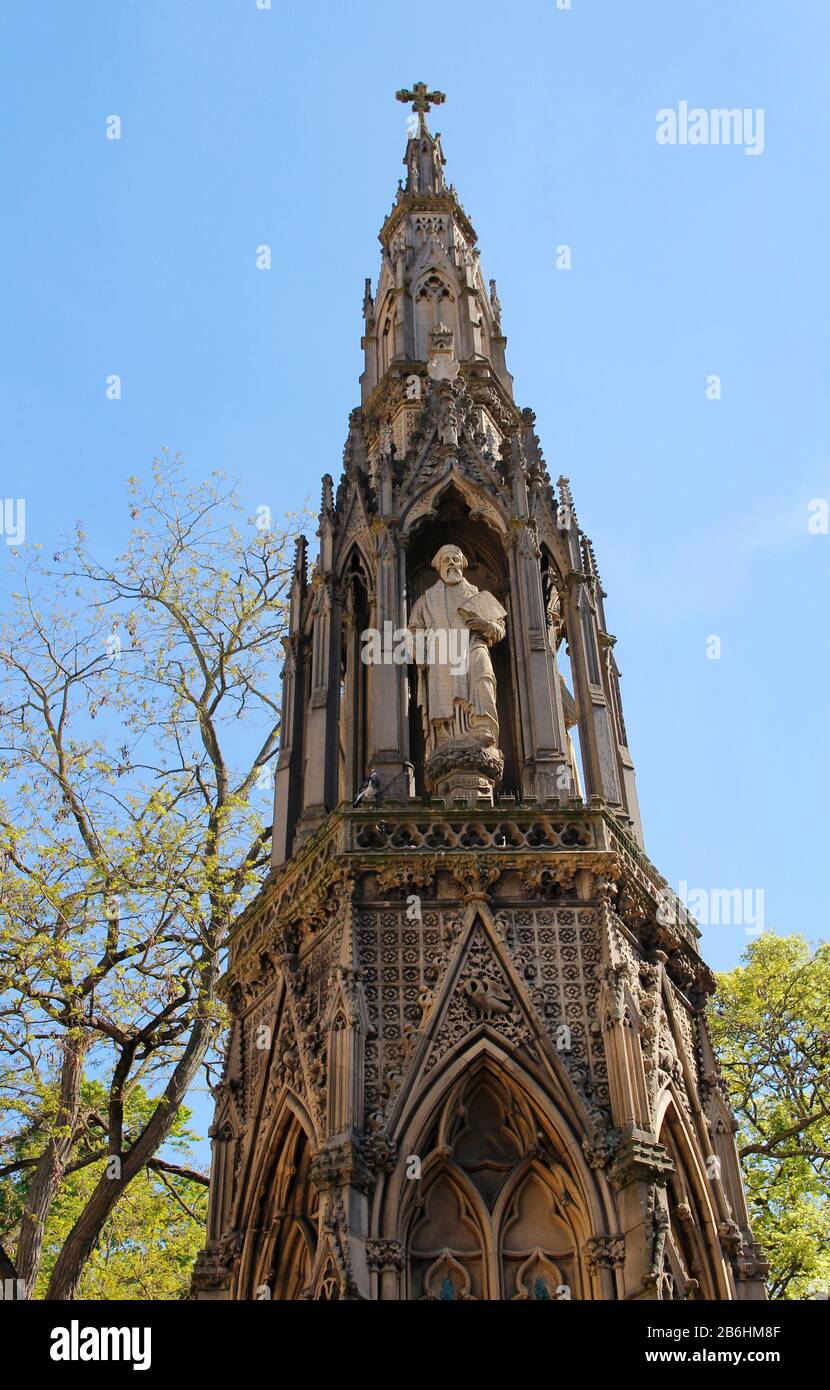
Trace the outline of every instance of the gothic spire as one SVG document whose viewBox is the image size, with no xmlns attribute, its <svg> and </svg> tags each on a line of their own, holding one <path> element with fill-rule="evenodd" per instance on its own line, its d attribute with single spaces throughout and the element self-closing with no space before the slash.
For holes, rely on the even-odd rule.
<svg viewBox="0 0 830 1390">
<path fill-rule="evenodd" d="M 491 381 L 508 414 L 514 411 L 512 380 L 505 365 L 500 303 L 493 282 L 489 287 L 483 275 L 475 231 L 452 185 L 447 184 L 444 173 L 445 163 L 440 134 L 432 134 L 425 119 L 432 106 L 444 103 L 445 95 L 420 82 L 395 94 L 398 100 L 412 104 L 418 126 L 409 129 L 404 158 L 407 178 L 399 183 L 396 201 L 381 229 L 382 263 L 374 297 L 368 282 L 363 300 L 366 365 L 362 380 L 364 406 L 372 402 L 377 389 L 400 377 L 426 373 L 432 335 L 438 330 L 451 336 L 450 354 L 456 363 Z"/>
</svg>

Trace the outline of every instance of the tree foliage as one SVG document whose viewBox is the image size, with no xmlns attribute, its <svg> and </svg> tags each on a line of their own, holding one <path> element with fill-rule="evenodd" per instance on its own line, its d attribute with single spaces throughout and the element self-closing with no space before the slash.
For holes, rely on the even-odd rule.
<svg viewBox="0 0 830 1390">
<path fill-rule="evenodd" d="M 123 554 L 104 560 L 94 557 L 80 524 L 70 545 L 46 562 L 37 549 L 20 557 L 18 588 L 0 634 L 0 752 L 4 761 L 0 808 L 0 1091 L 5 1113 L 0 1137 L 13 1147 L 20 1135 L 37 1136 L 40 1161 L 30 1174 L 15 1260 L 29 1290 L 36 1286 L 46 1225 L 74 1151 L 89 1138 L 82 1096 L 84 1076 L 102 1079 L 108 1091 L 100 1111 L 105 1151 L 120 1162 L 97 1177 L 56 1257 L 46 1296 L 71 1298 L 114 1206 L 169 1136 L 179 1108 L 202 1065 L 210 1063 L 223 1017 L 215 992 L 228 927 L 259 884 L 269 856 L 272 768 L 279 732 L 278 678 L 297 518 L 280 528 L 240 521 L 240 502 L 221 474 L 192 486 L 180 458 L 156 460 L 149 484 L 129 480 L 132 532 Z M 141 1127 L 125 1133 L 125 1108 L 137 1085 L 155 1100 Z"/>
<path fill-rule="evenodd" d="M 157 1160 L 159 1167 L 146 1169 L 135 1178 L 107 1219 L 98 1242 L 81 1274 L 76 1295 L 84 1300 L 176 1300 L 187 1296 L 193 1263 L 203 1241 L 207 1210 L 206 1174 L 190 1168 L 194 1135 L 186 1128 L 191 1114 L 184 1106 L 178 1112 L 164 1150 L 171 1158 Z M 98 1183 L 107 1160 L 93 1140 L 74 1147 L 72 1161 L 55 1196 L 46 1221 L 34 1297 L 43 1297 L 65 1240 Z M 14 1237 L 27 1202 L 33 1164 L 37 1162 L 40 1145 L 37 1128 L 14 1145 L 16 1168 L 0 1181 L 0 1228 L 5 1242 Z M 126 1109 L 126 1137 L 140 1130 L 151 1114 L 155 1103 L 139 1085 L 132 1090 Z M 82 1085 L 81 1109 L 89 1122 L 88 1134 L 95 1134 L 97 1117 L 107 1101 L 104 1084 L 86 1079 Z"/>
<path fill-rule="evenodd" d="M 719 977 L 711 1028 L 740 1129 L 738 1137 L 754 1233 L 764 1247 L 770 1262 L 769 1292 L 772 1298 L 799 1299 L 830 1289 L 830 944 L 822 943 L 813 949 L 802 936 L 766 933 L 748 947 L 741 965 Z"/>
</svg>

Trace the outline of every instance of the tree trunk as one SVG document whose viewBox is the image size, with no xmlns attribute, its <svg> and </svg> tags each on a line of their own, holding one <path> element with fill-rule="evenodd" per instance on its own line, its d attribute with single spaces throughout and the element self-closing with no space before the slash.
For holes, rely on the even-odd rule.
<svg viewBox="0 0 830 1390">
<path fill-rule="evenodd" d="M 184 1053 L 150 1119 L 138 1139 L 121 1161 L 121 1178 L 109 1178 L 103 1174 L 64 1243 L 54 1268 L 45 1297 L 47 1301 L 73 1300 L 85 1265 L 97 1244 L 106 1220 L 131 1181 L 145 1166 L 168 1136 L 180 1107 L 201 1064 L 210 1040 L 210 1025 L 201 1017 L 195 1024 Z"/>
<path fill-rule="evenodd" d="M 20 1226 L 16 1263 L 17 1275 L 24 1283 L 24 1298 L 30 1299 L 38 1275 L 46 1222 L 62 1179 L 71 1148 L 73 1132 L 78 1118 L 84 1058 L 87 1042 L 79 1032 L 70 1031 L 65 1040 L 57 1107 L 50 1138 L 34 1169 Z"/>
</svg>

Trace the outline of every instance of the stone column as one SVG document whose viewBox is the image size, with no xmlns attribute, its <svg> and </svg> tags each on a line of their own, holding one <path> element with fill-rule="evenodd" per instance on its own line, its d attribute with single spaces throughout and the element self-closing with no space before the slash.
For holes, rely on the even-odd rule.
<svg viewBox="0 0 830 1390">
<path fill-rule="evenodd" d="M 540 799 L 562 795 L 570 781 L 564 713 L 556 663 L 548 638 L 540 564 L 540 552 L 532 525 L 528 520 L 519 520 L 509 541 L 509 557 L 512 603 L 511 639 L 516 667 L 521 713 L 523 793 Z"/>
<path fill-rule="evenodd" d="M 334 806 L 337 766 L 337 716 L 339 700 L 339 677 L 335 664 L 339 649 L 339 610 L 335 613 L 332 592 L 333 580 L 317 574 L 311 587 L 316 590 L 312 605 L 311 650 L 311 687 L 306 719 L 304 744 L 305 762 L 303 790 L 303 818 L 307 825 L 323 818 Z"/>
<path fill-rule="evenodd" d="M 376 1277 L 378 1301 L 397 1301 L 401 1299 L 401 1282 L 406 1262 L 405 1252 L 401 1243 L 393 1239 L 375 1239 L 367 1242 L 366 1249 L 369 1270 Z"/>
<path fill-rule="evenodd" d="M 580 743 L 586 780 L 586 799 L 597 794 L 614 807 L 622 807 L 617 762 L 617 743 L 613 730 L 603 678 L 596 618 L 587 588 L 585 574 L 574 569 L 567 577 L 567 636 L 570 649 L 579 721 Z"/>
<path fill-rule="evenodd" d="M 310 1178 L 320 1194 L 321 1218 L 321 1238 L 328 1245 L 340 1277 L 340 1292 L 342 1300 L 369 1299 L 371 1294 L 366 1247 L 366 1232 L 368 1228 L 368 1195 L 374 1183 L 374 1174 L 356 1137 L 330 1139 L 315 1156 L 310 1169 Z"/>
<path fill-rule="evenodd" d="M 388 800 L 405 800 L 409 781 L 406 774 L 402 722 L 403 693 L 401 688 L 406 678 L 406 667 L 389 660 L 370 667 L 371 691 L 369 717 L 369 747 L 367 761 L 379 778 L 379 794 Z M 385 655 L 389 653 L 394 632 L 403 627 L 399 581 L 400 567 L 396 538 L 392 525 L 382 520 L 377 525 L 376 536 L 377 556 L 375 614 L 373 625 L 380 632 Z M 389 642 L 384 640 L 387 633 L 390 638 Z"/>
<path fill-rule="evenodd" d="M 625 1265 L 625 1237 L 620 1234 L 600 1234 L 589 1239 L 585 1244 L 583 1251 L 589 1275 L 600 1285 L 597 1292 L 602 1301 L 614 1301 L 617 1297 L 617 1285 L 615 1271 Z"/>
<path fill-rule="evenodd" d="M 280 749 L 276 766 L 274 812 L 271 861 L 273 868 L 283 864 L 289 856 L 296 822 L 300 812 L 302 736 L 303 686 L 299 638 L 283 639 L 285 662 L 283 670 L 280 741 Z"/>
<path fill-rule="evenodd" d="M 619 1148 L 610 1171 L 611 1182 L 617 1191 L 617 1204 L 621 1233 L 625 1243 L 624 1298 L 637 1301 L 657 1300 L 659 1296 L 659 1281 L 668 1226 L 665 1186 L 667 1177 L 673 1170 L 673 1163 L 666 1149 L 643 1134 L 629 1136 Z"/>
</svg>

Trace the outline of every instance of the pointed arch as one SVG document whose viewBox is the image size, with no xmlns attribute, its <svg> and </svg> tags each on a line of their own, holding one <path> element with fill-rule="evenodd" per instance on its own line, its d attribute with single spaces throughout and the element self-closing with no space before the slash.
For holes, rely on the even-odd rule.
<svg viewBox="0 0 830 1390">
<path fill-rule="evenodd" d="M 407 1180 L 403 1164 L 379 1181 L 373 1216 L 380 1235 L 400 1241 L 406 1252 L 403 1298 L 438 1297 L 435 1281 L 441 1268 L 457 1292 L 449 1296 L 499 1299 L 557 1297 L 560 1286 L 568 1286 L 568 1297 L 592 1297 L 592 1285 L 581 1254 L 592 1233 L 610 1227 L 612 1203 L 603 1178 L 588 1166 L 576 1133 L 564 1111 L 515 1060 L 501 1051 L 492 1037 L 479 1035 L 443 1069 L 427 1092 L 417 1097 L 396 1128 L 399 1152 L 421 1157 L 420 1181 Z M 470 1282 L 466 1294 L 448 1271 L 453 1259 L 468 1271 Z M 451 1238 L 440 1239 L 434 1217 L 439 1206 Z M 532 1241 L 528 1232 L 534 1222 L 538 1233 Z"/>
<path fill-rule="evenodd" d="M 402 336 L 403 330 L 399 302 L 399 293 L 391 277 L 385 290 L 380 285 L 376 301 L 377 343 L 377 378 L 381 379 L 394 360 L 402 351 Z"/>
<path fill-rule="evenodd" d="M 416 236 L 421 238 L 410 269 L 410 280 L 414 294 L 429 274 L 436 273 L 451 289 L 457 285 L 458 277 L 457 268 L 439 237 L 446 231 L 441 218 L 437 226 L 428 214 L 424 219 L 417 218 L 415 224 Z"/>
<path fill-rule="evenodd" d="M 338 684 L 337 802 L 352 801 L 366 777 L 369 741 L 369 669 L 362 657 L 362 635 L 369 625 L 372 586 L 369 577 L 373 571 L 363 548 L 364 536 L 360 533 L 350 539 L 340 560 L 340 630 Z M 351 511 L 359 510 L 364 521 L 365 515 L 359 498 L 354 496 Z"/>
<path fill-rule="evenodd" d="M 339 548 L 335 567 L 341 583 L 349 572 L 359 574 L 365 586 L 369 589 L 374 560 L 371 537 L 371 527 L 365 504 L 358 485 L 353 483 L 343 505 L 343 525 L 337 524 L 340 533 Z"/>
<path fill-rule="evenodd" d="M 333 1251 L 330 1247 L 326 1252 L 313 1283 L 313 1292 L 309 1290 L 309 1297 L 313 1297 L 314 1301 L 341 1301 L 342 1277 Z"/>
<path fill-rule="evenodd" d="M 229 1097 L 213 1126 L 211 1178 L 207 1228 L 208 1243 L 218 1242 L 228 1225 L 235 1198 L 242 1141 L 242 1128 L 233 1100 Z"/>
<path fill-rule="evenodd" d="M 654 1123 L 659 1140 L 673 1160 L 674 1172 L 667 1178 L 666 1193 L 669 1223 L 663 1274 L 663 1297 L 676 1298 L 730 1299 L 735 1296 L 718 1235 L 719 1218 L 717 1185 L 720 1180 L 715 1171 L 710 1179 L 701 1166 L 685 1115 L 682 1101 L 673 1083 L 662 1093 Z"/>
<path fill-rule="evenodd" d="M 578 1207 L 572 1202 L 563 1171 L 544 1167 L 536 1158 L 530 1158 L 514 1175 L 500 1198 L 493 1217 L 499 1234 L 498 1258 L 503 1299 L 517 1301 L 586 1297 L 581 1266 L 577 1254 L 590 1236 Z"/>
<path fill-rule="evenodd" d="M 442 501 L 454 489 L 464 503 L 473 521 L 483 522 L 501 539 L 509 535 L 509 521 L 502 508 L 500 499 L 478 483 L 462 474 L 455 465 L 436 483 L 431 478 L 427 485 L 417 489 L 406 504 L 401 517 L 400 530 L 402 535 L 411 536 L 423 521 L 433 522 L 440 517 Z"/>
<path fill-rule="evenodd" d="M 577 1162 L 590 1174 L 581 1146 L 583 1138 L 594 1126 L 583 1096 L 578 1090 L 561 1054 L 542 1030 L 530 1024 L 536 1013 L 525 982 L 512 961 L 491 907 L 476 901 L 465 908 L 459 924 L 457 949 L 431 1011 L 430 1020 L 390 1115 L 391 1132 L 401 1143 L 410 1129 L 413 1143 L 419 1121 L 424 1125 L 443 1095 L 451 1095 L 452 1087 L 466 1084 L 474 1066 L 488 1064 L 526 1096 L 532 1108 L 550 1114 L 557 1129 L 556 1146 L 572 1148 Z M 535 1061 L 522 1057 L 511 1042 L 485 1020 L 446 1047 L 431 1072 L 427 1086 L 425 1068 L 436 1039 L 444 1011 L 456 989 L 472 945 L 480 939 L 501 983 L 514 998 L 518 1012 L 527 1022 L 526 1040 L 535 1048 Z"/>
<path fill-rule="evenodd" d="M 731 1214 L 740 1224 L 745 1225 L 747 1220 L 746 1198 L 744 1193 L 739 1160 L 735 1139 L 737 1125 L 727 1100 L 720 1087 L 716 1085 L 711 1088 L 706 1110 L 706 1118 L 714 1152 L 718 1161 L 720 1176 Z"/>
<path fill-rule="evenodd" d="M 423 1182 L 424 1193 L 409 1203 L 404 1223 L 406 1248 L 408 1252 L 408 1279 L 407 1296 L 409 1300 L 463 1300 L 492 1298 L 487 1237 L 488 1219 L 481 1198 L 463 1172 L 439 1155 L 433 1162 Z"/>
<path fill-rule="evenodd" d="M 272 1298 L 298 1299 L 311 1276 L 317 1232 L 317 1195 L 308 1175 L 316 1143 L 313 1125 L 301 1102 L 291 1091 L 285 1090 L 249 1177 L 246 1199 L 237 1219 L 237 1228 L 246 1233 L 240 1260 L 235 1297 L 239 1299 L 255 1298 L 257 1288 L 268 1285 Z"/>
<path fill-rule="evenodd" d="M 415 342 L 415 358 L 426 361 L 429 356 L 429 333 L 440 324 L 453 329 L 457 358 L 460 346 L 460 319 L 458 307 L 458 289 L 452 283 L 451 278 L 434 264 L 429 264 L 417 282 L 413 284 L 412 296 L 414 308 Z"/>
<path fill-rule="evenodd" d="M 552 510 L 541 497 L 537 495 L 533 509 L 533 516 L 536 523 L 540 548 L 543 554 L 548 556 L 550 562 L 555 569 L 559 585 L 564 591 L 564 576 L 568 574 L 571 564 L 567 538 L 570 531 L 573 535 L 578 531 L 577 523 L 572 513 L 567 508 L 560 508 L 556 518 L 561 521 L 561 528 L 554 524 Z"/>
</svg>

